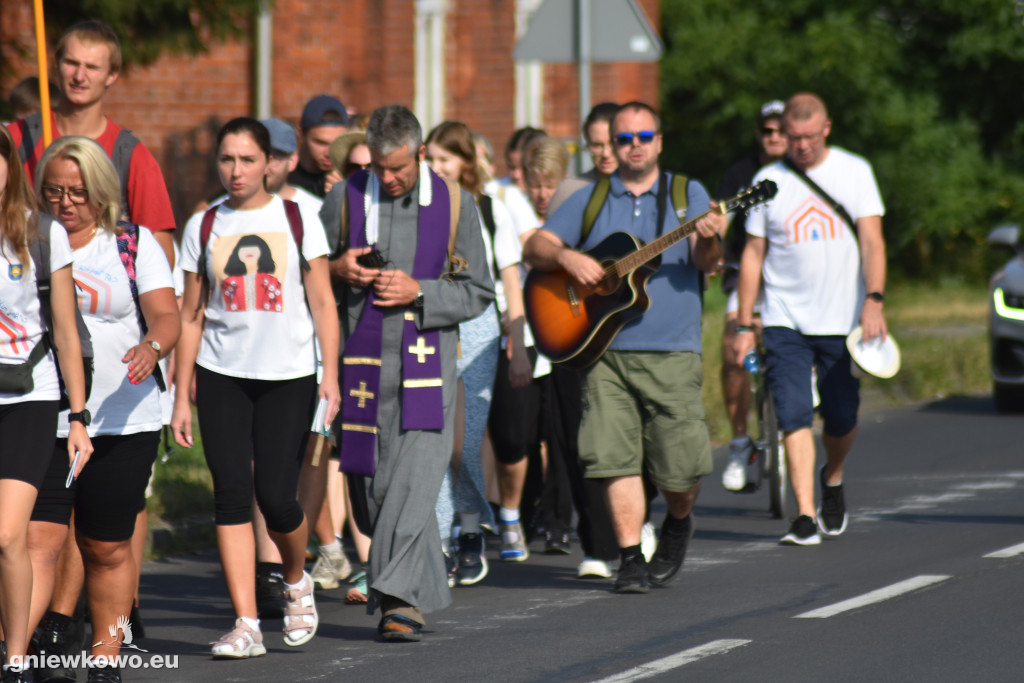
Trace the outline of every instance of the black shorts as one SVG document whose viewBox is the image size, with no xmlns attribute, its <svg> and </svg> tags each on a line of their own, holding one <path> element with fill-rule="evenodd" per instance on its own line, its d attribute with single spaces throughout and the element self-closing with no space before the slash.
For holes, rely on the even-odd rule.
<svg viewBox="0 0 1024 683">
<path fill-rule="evenodd" d="M 64 488 L 69 466 L 66 454 L 67 443 L 65 439 L 58 439 L 52 462 L 31 519 L 68 525 L 73 507 L 75 514 L 76 533 L 97 541 L 116 542 L 129 540 L 134 532 L 136 517 L 145 504 L 145 490 L 157 455 L 160 431 L 153 431 L 127 435 L 98 436 L 93 438 L 94 453 L 70 489 Z"/>
<path fill-rule="evenodd" d="M 57 428 L 58 401 L 28 401 L 19 403 L 0 405 L 0 479 L 13 479 L 26 482 L 38 489 L 42 486 L 51 457 Z"/>
</svg>

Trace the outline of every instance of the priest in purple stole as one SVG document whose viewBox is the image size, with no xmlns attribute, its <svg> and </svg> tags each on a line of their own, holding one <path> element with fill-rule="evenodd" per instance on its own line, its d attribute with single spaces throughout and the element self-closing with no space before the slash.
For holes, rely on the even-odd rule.
<svg viewBox="0 0 1024 683">
<path fill-rule="evenodd" d="M 320 214 L 329 233 L 340 230 L 341 244 L 330 268 L 340 302 L 343 348 L 341 371 L 343 405 L 335 426 L 344 471 L 367 476 L 367 495 L 372 534 L 369 568 L 369 613 L 381 608 L 380 635 L 387 641 L 420 640 L 425 614 L 449 605 L 450 597 L 434 507 L 452 450 L 459 323 L 481 313 L 494 297 L 475 205 L 471 194 L 449 186 L 425 166 L 421 127 L 410 110 L 395 104 L 374 111 L 367 130 L 372 167 L 333 187 Z M 453 217 L 458 217 L 453 241 Z"/>
</svg>

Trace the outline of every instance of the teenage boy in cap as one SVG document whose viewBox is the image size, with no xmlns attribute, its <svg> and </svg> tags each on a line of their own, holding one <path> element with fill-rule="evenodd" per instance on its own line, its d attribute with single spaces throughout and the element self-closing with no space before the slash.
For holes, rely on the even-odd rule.
<svg viewBox="0 0 1024 683">
<path fill-rule="evenodd" d="M 330 146 L 336 138 L 347 131 L 350 123 L 346 108 L 342 102 L 334 97 L 323 94 L 311 99 L 304 108 L 300 123 L 301 133 L 298 166 L 288 176 L 288 181 L 291 185 L 303 188 L 321 199 L 326 195 L 327 185 L 339 181 L 340 177 L 333 169 L 330 157 Z"/>
<path fill-rule="evenodd" d="M 266 176 L 266 188 L 268 192 L 279 195 L 283 199 L 291 200 L 301 205 L 306 205 L 319 212 L 322 200 L 301 187 L 296 186 L 289 183 L 290 174 L 295 171 L 299 163 L 299 158 L 297 137 L 293 126 L 277 118 L 268 118 L 260 121 L 270 132 L 271 153 Z"/>
<path fill-rule="evenodd" d="M 740 257 L 746 241 L 746 213 L 735 212 L 727 215 L 731 223 L 724 242 L 725 253 L 722 274 L 722 287 L 728 296 L 725 331 L 723 337 L 721 378 L 724 397 L 733 437 L 729 447 L 729 459 L 723 474 L 723 485 L 727 490 L 742 491 L 747 483 L 747 466 L 754 446 L 746 431 L 750 398 L 750 377 L 742 365 L 743 359 L 734 353 L 738 307 L 737 288 Z M 783 157 L 787 150 L 787 140 L 782 127 L 783 101 L 775 100 L 762 105 L 758 116 L 756 137 L 757 151 L 735 163 L 726 171 L 718 191 L 719 199 L 730 198 L 745 187 L 749 187 L 759 169 Z"/>
</svg>

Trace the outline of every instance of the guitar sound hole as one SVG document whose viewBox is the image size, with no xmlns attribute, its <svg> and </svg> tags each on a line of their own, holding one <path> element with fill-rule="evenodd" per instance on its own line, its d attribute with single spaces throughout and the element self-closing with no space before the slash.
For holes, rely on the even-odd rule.
<svg viewBox="0 0 1024 683">
<path fill-rule="evenodd" d="M 621 279 L 615 274 L 609 274 L 599 281 L 595 287 L 595 291 L 599 294 L 603 295 L 607 295 L 615 291 L 619 286 Z"/>
</svg>

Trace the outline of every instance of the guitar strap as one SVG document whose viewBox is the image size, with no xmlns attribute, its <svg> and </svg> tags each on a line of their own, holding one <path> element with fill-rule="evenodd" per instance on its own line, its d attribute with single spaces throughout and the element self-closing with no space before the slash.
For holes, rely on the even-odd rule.
<svg viewBox="0 0 1024 683">
<path fill-rule="evenodd" d="M 843 205 L 836 200 L 825 190 L 810 178 L 807 174 L 797 167 L 787 155 L 782 161 L 783 165 L 803 181 L 806 185 L 829 205 L 849 226 L 851 231 L 856 239 L 858 237 L 856 223 Z"/>
</svg>

